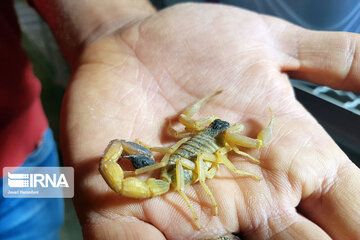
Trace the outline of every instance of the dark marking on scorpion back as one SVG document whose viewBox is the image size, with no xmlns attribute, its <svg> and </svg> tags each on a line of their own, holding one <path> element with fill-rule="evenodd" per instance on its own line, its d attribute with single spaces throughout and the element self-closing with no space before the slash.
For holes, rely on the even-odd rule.
<svg viewBox="0 0 360 240">
<path fill-rule="evenodd" d="M 204 131 L 204 134 L 212 137 L 215 138 L 221 133 L 223 132 L 230 127 L 230 124 L 227 122 L 219 119 L 215 119 Z"/>
</svg>

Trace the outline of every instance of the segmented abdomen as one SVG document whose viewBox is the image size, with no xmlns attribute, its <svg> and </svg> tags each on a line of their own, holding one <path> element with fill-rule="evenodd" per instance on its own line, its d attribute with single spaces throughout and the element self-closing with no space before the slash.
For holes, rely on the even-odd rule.
<svg viewBox="0 0 360 240">
<path fill-rule="evenodd" d="M 170 161 L 175 160 L 181 157 L 191 160 L 196 160 L 194 159 L 199 154 L 197 153 L 204 152 L 213 153 L 220 148 L 216 143 L 216 141 L 214 138 L 203 133 L 201 133 L 193 137 L 174 152 L 170 158 Z"/>
</svg>

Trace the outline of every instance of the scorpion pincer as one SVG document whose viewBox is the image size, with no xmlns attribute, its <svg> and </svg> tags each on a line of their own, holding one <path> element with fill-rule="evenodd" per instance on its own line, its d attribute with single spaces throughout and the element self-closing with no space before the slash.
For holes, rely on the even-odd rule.
<svg viewBox="0 0 360 240">
<path fill-rule="evenodd" d="M 271 119 L 267 127 L 262 130 L 255 139 L 241 134 L 244 129 L 244 125 L 240 124 L 233 124 L 232 126 L 227 122 L 212 116 L 196 120 L 192 118 L 199 110 L 202 105 L 212 97 L 222 92 L 218 91 L 206 96 L 197 102 L 189 106 L 179 117 L 179 122 L 185 126 L 185 130 L 181 132 L 176 131 L 169 122 L 168 133 L 172 136 L 181 140 L 170 147 L 157 147 L 151 148 L 142 143 L 116 139 L 111 141 L 105 150 L 103 157 L 101 158 L 99 170 L 108 185 L 116 192 L 123 196 L 131 198 L 149 198 L 158 196 L 169 191 L 171 187 L 181 195 L 190 209 L 196 224 L 199 229 L 200 227 L 197 216 L 189 199 L 183 190 L 188 185 L 199 182 L 211 200 L 214 206 L 215 214 L 219 214 L 216 200 L 205 182 L 207 178 L 212 179 L 218 170 L 219 164 L 223 164 L 232 172 L 239 175 L 251 177 L 257 180 L 262 179 L 254 174 L 236 169 L 227 156 L 228 152 L 233 151 L 238 154 L 244 156 L 257 163 L 260 162 L 248 154 L 239 150 L 238 146 L 255 149 L 266 146 L 271 138 L 274 121 L 274 116 L 271 110 Z M 162 168 L 160 179 L 152 178 L 143 181 L 135 177 L 126 177 L 132 175 L 137 175 Z M 136 170 L 134 171 L 123 171 L 119 164 L 117 163 L 119 159 L 129 159 Z M 165 154 L 160 162 L 155 163 L 153 156 L 152 151 L 164 153 Z"/>
</svg>

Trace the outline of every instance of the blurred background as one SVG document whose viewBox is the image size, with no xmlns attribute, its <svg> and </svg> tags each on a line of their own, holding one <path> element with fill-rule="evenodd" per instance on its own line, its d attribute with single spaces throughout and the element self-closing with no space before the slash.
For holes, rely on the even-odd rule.
<svg viewBox="0 0 360 240">
<path fill-rule="evenodd" d="M 70 69 L 66 63 L 54 38 L 48 26 L 34 10 L 28 6 L 25 1 L 15 1 L 15 7 L 21 27 L 22 33 L 22 44 L 32 63 L 35 74 L 40 80 L 42 84 L 42 102 L 56 141 L 59 148 L 59 122 L 61 102 L 66 87 L 70 77 Z M 73 206 L 72 199 L 65 199 L 65 215 L 64 224 L 60 233 L 60 239 L 69 240 L 82 239 L 81 228 Z M 59 160 L 62 162 L 61 155 Z"/>
<path fill-rule="evenodd" d="M 43 106 L 51 128 L 53 130 L 54 136 L 59 148 L 59 124 L 61 103 L 64 92 L 70 78 L 70 69 L 65 60 L 50 29 L 47 24 L 35 10 L 28 6 L 25 0 L 15 0 L 15 7 L 22 32 L 22 44 L 32 63 L 35 75 L 38 77 L 42 85 L 42 91 L 41 95 Z M 82 239 L 81 228 L 71 199 L 65 199 L 65 215 L 64 224 L 60 233 L 60 239 L 69 240 Z M 161 9 L 161 0 L 153 0 L 154 5 Z M 61 163 L 62 164 L 61 154 L 59 149 Z"/>
<path fill-rule="evenodd" d="M 42 102 L 51 127 L 53 130 L 55 139 L 59 144 L 59 122 L 61 102 L 66 87 L 70 77 L 70 70 L 64 59 L 56 42 L 48 26 L 35 11 L 31 8 L 22 0 L 15 0 L 15 6 L 23 34 L 22 43 L 30 58 L 36 75 L 40 80 L 42 84 Z M 354 162 L 360 167 L 360 94 L 351 92 L 337 91 L 324 86 L 320 86 L 296 80 L 291 80 L 295 89 L 296 96 L 302 103 L 324 127 L 328 132 Z M 61 230 L 60 239 L 82 239 L 81 229 L 71 199 L 65 199 L 65 222 Z M 152 0 L 153 4 L 159 8 L 162 8 L 162 0 Z"/>
</svg>

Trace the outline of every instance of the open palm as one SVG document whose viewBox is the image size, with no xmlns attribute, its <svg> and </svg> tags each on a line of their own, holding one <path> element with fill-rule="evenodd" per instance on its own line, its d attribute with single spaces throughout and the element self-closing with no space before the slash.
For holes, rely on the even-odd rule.
<svg viewBox="0 0 360 240">
<path fill-rule="evenodd" d="M 317 82 L 325 78 L 330 79 L 334 87 L 341 79 L 344 88 L 352 87 L 345 80 L 353 80 L 356 69 L 349 75 L 351 62 L 347 62 L 346 41 L 336 42 L 337 34 L 311 33 L 280 20 L 231 7 L 187 4 L 170 8 L 143 19 L 131 22 L 88 46 L 83 53 L 65 97 L 62 115 L 63 131 L 63 147 L 65 158 L 75 169 L 76 184 L 75 201 L 85 237 L 137 239 L 184 239 L 214 237 L 227 232 L 241 232 L 245 238 L 263 239 L 272 237 L 282 239 L 289 237 L 323 239 L 331 237 L 344 239 L 360 235 L 357 227 L 360 222 L 359 182 L 360 178 L 359 170 L 347 157 L 306 110 L 296 100 L 286 72 Z M 178 193 L 170 192 L 152 199 L 135 200 L 119 196 L 108 187 L 98 171 L 100 157 L 109 141 L 116 138 L 133 140 L 137 138 L 152 146 L 168 145 L 176 141 L 166 135 L 166 118 L 175 116 L 190 104 L 208 94 L 221 89 L 223 93 L 211 99 L 201 110 L 199 116 L 215 115 L 231 123 L 240 122 L 246 126 L 245 134 L 253 138 L 269 121 L 271 107 L 275 115 L 273 138 L 268 146 L 262 149 L 247 151 L 262 162 L 259 166 L 234 155 L 229 156 L 236 167 L 263 177 L 260 182 L 232 174 L 225 166 L 221 166 L 215 178 L 206 181 L 219 206 L 219 216 L 214 216 L 212 202 L 198 183 L 187 187 L 185 192 L 189 197 L 199 218 L 201 229 L 197 230 L 189 208 Z M 323 39 L 325 46 L 337 44 L 334 56 L 327 62 L 327 55 L 320 44 Z M 308 41 L 309 34 L 314 34 L 316 43 L 314 49 Z"/>
</svg>

